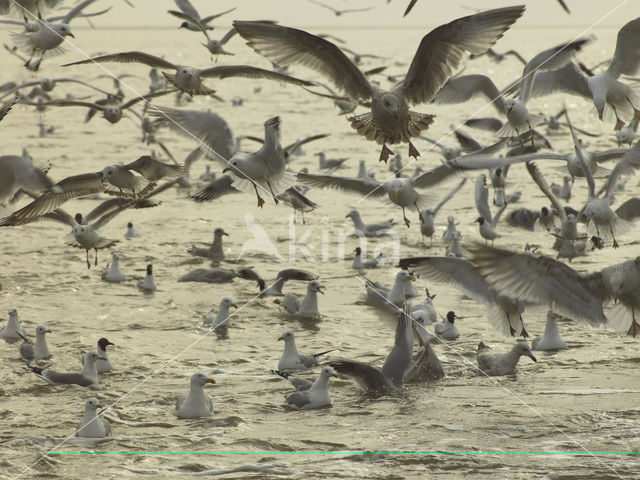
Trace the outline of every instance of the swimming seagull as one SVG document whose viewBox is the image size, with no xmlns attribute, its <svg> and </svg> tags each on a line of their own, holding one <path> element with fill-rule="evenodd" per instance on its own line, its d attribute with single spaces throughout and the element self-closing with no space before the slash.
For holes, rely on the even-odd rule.
<svg viewBox="0 0 640 480">
<path fill-rule="evenodd" d="M 459 337 L 459 333 L 457 328 L 454 323 L 455 319 L 457 316 L 452 310 L 447 313 L 446 319 L 443 319 L 443 322 L 439 322 L 434 324 L 434 331 L 436 335 L 443 339 L 448 341 L 455 340 Z"/>
<path fill-rule="evenodd" d="M 139 237 L 139 235 L 135 230 L 132 222 L 128 222 L 127 225 L 127 230 L 125 234 L 125 238 L 135 238 Z"/>
<path fill-rule="evenodd" d="M 395 311 L 409 299 L 418 295 L 412 284 L 416 278 L 413 274 L 406 270 L 400 270 L 396 275 L 393 286 L 390 288 L 384 286 L 377 282 L 373 282 L 365 279 L 365 291 L 368 302 L 378 308 L 388 311 Z"/>
<path fill-rule="evenodd" d="M 599 119 L 603 120 L 606 106 L 610 106 L 614 113 L 616 118 L 615 130 L 620 130 L 624 124 L 622 117 L 640 119 L 640 98 L 633 88 L 623 83 L 619 79 L 621 75 L 634 75 L 640 67 L 640 16 L 625 24 L 618 32 L 615 53 L 607 69 L 598 75 L 590 76 L 585 76 L 575 64 L 571 63 L 558 70 L 540 73 L 536 78 L 531 91 L 531 96 L 540 96 L 559 91 L 581 96 L 592 100 L 597 110 Z"/>
<path fill-rule="evenodd" d="M 237 273 L 238 277 L 248 280 L 253 280 L 257 282 L 258 287 L 260 290 L 260 295 L 265 296 L 269 295 L 280 296 L 284 295 L 282 290 L 286 281 L 290 280 L 311 281 L 319 277 L 315 274 L 302 270 L 292 268 L 279 271 L 274 281 L 268 284 L 253 268 L 246 268 L 238 271 Z"/>
<path fill-rule="evenodd" d="M 116 252 L 113 252 L 112 255 L 111 263 L 105 271 L 104 270 L 101 277 L 105 282 L 116 283 L 121 282 L 126 279 L 125 275 L 122 273 L 119 267 L 119 260 L 120 254 Z"/>
<path fill-rule="evenodd" d="M 318 365 L 318 357 L 322 356 L 332 351 L 331 350 L 318 353 L 305 355 L 301 355 L 297 350 L 293 331 L 287 330 L 282 333 L 278 340 L 284 341 L 284 350 L 277 367 L 280 370 L 289 372 L 294 371 L 306 370 L 315 366 Z"/>
<path fill-rule="evenodd" d="M 438 27 L 423 37 L 405 78 L 390 91 L 385 91 L 371 84 L 364 75 L 334 43 L 301 30 L 268 23 L 251 21 L 234 21 L 233 25 L 241 36 L 247 40 L 250 47 L 269 59 L 282 66 L 300 63 L 328 77 L 336 86 L 354 100 L 371 100 L 371 112 L 349 118 L 351 126 L 368 139 L 382 144 L 380 160 L 386 162 L 393 152 L 386 145 L 409 142 L 409 156 L 418 157 L 419 153 L 410 140 L 429 127 L 433 120 L 433 115 L 421 114 L 409 110 L 409 105 L 429 102 L 457 67 L 466 52 L 480 53 L 491 47 L 524 12 L 524 5 L 492 10 L 461 18 Z"/>
<path fill-rule="evenodd" d="M 203 318 L 203 325 L 212 327 L 214 329 L 222 327 L 227 327 L 230 319 L 229 310 L 231 307 L 238 308 L 238 305 L 229 297 L 223 297 L 219 305 L 218 313 L 214 313 L 214 309 L 210 310 Z"/>
<path fill-rule="evenodd" d="M 295 295 L 290 293 L 286 294 L 282 300 L 276 300 L 273 302 L 282 306 L 284 310 L 288 315 L 303 319 L 318 319 L 322 317 L 318 309 L 318 293 L 325 294 L 322 290 L 324 287 L 318 280 L 313 280 L 308 283 L 306 296 L 301 300 Z"/>
<path fill-rule="evenodd" d="M 90 397 L 85 403 L 85 407 L 84 416 L 76 428 L 75 437 L 92 438 L 103 438 L 111 436 L 111 429 L 108 421 L 97 413 L 97 408 L 102 407 L 98 399 L 94 397 Z"/>
<path fill-rule="evenodd" d="M 269 70 L 245 65 L 230 65 L 218 66 L 201 69 L 172 63 L 162 58 L 140 51 L 128 51 L 105 55 L 65 64 L 63 66 L 69 66 L 82 64 L 108 62 L 131 63 L 142 63 L 151 67 L 175 71 L 175 73 L 162 72 L 167 81 L 182 92 L 192 95 L 214 95 L 216 91 L 209 88 L 202 83 L 203 79 L 211 77 L 222 79 L 232 77 L 261 78 L 299 85 L 310 86 L 314 83 Z"/>
<path fill-rule="evenodd" d="M 531 343 L 531 349 L 540 351 L 557 350 L 564 349 L 567 345 L 565 341 L 560 337 L 557 326 L 557 315 L 550 310 L 547 313 L 545 329 L 543 335 L 534 338 Z"/>
<path fill-rule="evenodd" d="M 145 276 L 143 280 L 137 282 L 137 287 L 145 293 L 151 293 L 155 291 L 157 287 L 156 286 L 153 275 L 153 268 L 152 264 L 148 264 L 146 268 L 146 272 Z"/>
<path fill-rule="evenodd" d="M 323 367 L 317 380 L 308 388 L 304 390 L 299 390 L 292 394 L 286 397 L 285 401 L 288 406 L 298 410 L 306 410 L 326 407 L 331 405 L 331 401 L 328 390 L 329 377 L 336 375 L 334 369 L 328 366 Z"/>
<path fill-rule="evenodd" d="M 92 351 L 88 353 L 80 373 L 60 373 L 47 368 L 44 369 L 36 367 L 29 366 L 31 371 L 42 378 L 49 383 L 55 385 L 68 385 L 73 384 L 85 387 L 93 386 L 99 384 L 98 374 L 96 370 L 96 363 L 99 359 L 99 356 L 96 352 Z"/>
<path fill-rule="evenodd" d="M 362 259 L 362 250 L 360 247 L 356 247 L 355 252 L 354 259 L 352 264 L 352 268 L 357 269 L 371 269 L 376 268 L 378 264 L 382 258 L 382 253 L 379 253 L 378 256 L 368 259 Z"/>
<path fill-rule="evenodd" d="M 358 210 L 353 209 L 348 212 L 345 218 L 351 218 L 354 224 L 356 235 L 360 236 L 363 235 L 366 237 L 375 237 L 385 235 L 394 227 L 395 221 L 391 219 L 384 222 L 369 224 L 365 224 L 362 219 Z M 358 178 L 364 178 L 363 176 Z"/>
<path fill-rule="evenodd" d="M 7 323 L 4 327 L 0 334 L 0 338 L 4 339 L 8 343 L 14 343 L 23 338 L 24 332 L 20 324 L 17 311 L 14 307 L 8 309 L 9 317 Z"/>
<path fill-rule="evenodd" d="M 214 231 L 214 238 L 212 243 L 209 248 L 198 248 L 194 244 L 188 252 L 195 256 L 206 257 L 213 261 L 219 261 L 225 258 L 224 251 L 222 245 L 222 236 L 229 236 L 223 229 L 218 227 Z"/>
<path fill-rule="evenodd" d="M 190 381 L 190 388 L 188 392 L 182 393 L 176 402 L 175 408 L 173 414 L 180 418 L 192 418 L 213 416 L 213 405 L 211 397 L 205 394 L 203 387 L 208 383 L 212 384 L 216 383 L 214 379 L 203 373 L 197 372 L 192 375 Z"/>
<path fill-rule="evenodd" d="M 238 273 L 233 270 L 218 268 L 204 269 L 206 268 L 198 268 L 187 273 L 178 278 L 178 282 L 193 282 L 216 283 L 225 283 L 233 281 L 233 279 L 239 276 Z"/>
<path fill-rule="evenodd" d="M 96 351 L 99 357 L 99 358 L 96 362 L 96 371 L 100 374 L 108 372 L 114 369 L 108 357 L 107 350 L 106 350 L 109 345 L 114 345 L 114 343 L 110 342 L 107 338 L 103 337 L 97 341 Z M 83 351 L 78 356 L 80 363 L 84 365 L 87 353 Z"/>
<path fill-rule="evenodd" d="M 481 371 L 490 376 L 501 376 L 515 373 L 516 366 L 521 356 L 527 356 L 537 363 L 536 357 L 532 353 L 527 343 L 517 341 L 511 351 L 505 354 L 494 354 L 490 353 L 490 348 L 486 346 L 482 341 L 478 344 L 477 358 L 477 362 Z"/>
<path fill-rule="evenodd" d="M 52 333 L 45 325 L 38 325 L 35 330 L 35 336 L 36 338 L 35 343 L 30 341 L 25 337 L 23 337 L 24 342 L 19 347 L 20 358 L 28 362 L 34 360 L 39 360 L 51 357 L 46 340 L 46 333 Z"/>
</svg>

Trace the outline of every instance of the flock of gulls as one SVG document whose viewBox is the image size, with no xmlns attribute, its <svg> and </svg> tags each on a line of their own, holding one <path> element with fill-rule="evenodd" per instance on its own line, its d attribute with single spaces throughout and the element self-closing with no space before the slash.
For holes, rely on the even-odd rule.
<svg viewBox="0 0 640 480">
<path fill-rule="evenodd" d="M 192 188 L 188 198 L 198 202 L 214 202 L 222 196 L 242 192 L 254 195 L 259 208 L 269 201 L 304 213 L 323 208 L 306 197 L 315 188 L 331 188 L 362 197 L 386 199 L 399 207 L 403 217 L 366 223 L 358 209 L 345 211 L 359 237 L 383 237 L 396 228 L 419 229 L 426 254 L 437 243 L 446 245 L 446 255 L 403 258 L 394 266 L 383 256 L 369 257 L 358 246 L 354 253 L 352 269 L 398 268 L 393 286 L 366 280 L 365 302 L 396 323 L 394 343 L 382 367 L 340 357 L 333 350 L 300 354 L 292 329 L 282 331 L 283 352 L 273 373 L 289 381 L 294 390 L 284 401 L 291 409 L 312 409 L 330 406 L 329 382 L 336 375 L 351 377 L 371 395 L 398 393 L 407 382 L 432 382 L 445 376 L 433 346 L 459 338 L 454 310 L 439 320 L 428 289 L 424 298 L 414 286 L 417 277 L 452 287 L 486 307 L 487 318 L 501 334 L 518 338 L 509 352 L 497 353 L 481 342 L 476 355 L 479 373 L 494 376 L 513 374 L 521 356 L 537 361 L 532 351 L 567 349 L 556 322 L 560 316 L 599 327 L 614 322 L 634 338 L 640 331 L 640 256 L 593 272 L 578 271 L 569 265 L 573 258 L 620 246 L 624 234 L 640 214 L 640 198 L 633 198 L 613 209 L 624 179 L 640 168 L 640 99 L 636 75 L 640 66 L 640 18 L 631 19 L 619 29 L 614 55 L 603 67 L 587 68 L 579 59 L 580 51 L 594 39 L 578 38 L 540 52 L 528 61 L 518 55 L 523 74 L 502 90 L 487 75 L 465 75 L 461 65 L 485 54 L 503 62 L 506 54 L 496 53 L 501 37 L 526 14 L 524 5 L 499 8 L 462 17 L 433 29 L 422 38 L 406 72 L 387 88 L 382 73 L 363 70 L 363 59 L 334 38 L 267 21 L 234 20 L 224 37 L 215 36 L 211 23 L 234 10 L 203 16 L 186 0 L 174 0 L 178 10 L 170 10 L 205 48 L 210 59 L 198 68 L 170 61 L 159 55 L 135 50 L 109 53 L 64 64 L 71 78 L 38 78 L 70 37 L 76 40 L 70 25 L 73 20 L 107 14 L 109 9 L 90 11 L 102 0 L 84 0 L 63 11 L 58 0 L 0 0 L 1 23 L 10 23 L 16 48 L 6 47 L 11 54 L 21 58 L 35 80 L 20 84 L 9 82 L 0 87 L 2 123 L 11 122 L 11 110 L 29 104 L 41 110 L 71 107 L 87 109 L 87 121 L 98 112 L 113 125 L 129 112 L 138 119 L 145 143 L 158 143 L 172 163 L 145 154 L 127 164 L 111 165 L 54 181 L 55 172 L 34 165 L 28 154 L 0 156 L 0 201 L 3 211 L 2 228 L 27 229 L 32 222 L 51 219 L 69 227 L 67 245 L 85 250 L 87 268 L 98 266 L 98 251 L 112 249 L 119 241 L 101 236 L 100 228 L 126 209 L 163 208 L 153 197 L 170 188 Z M 286 146 L 280 144 L 280 117 L 264 120 L 264 138 L 245 137 L 260 144 L 248 153 L 237 144 L 225 120 L 212 112 L 156 107 L 150 101 L 171 93 L 181 99 L 196 95 L 216 97 L 215 90 L 204 82 L 232 77 L 277 81 L 285 88 L 300 88 L 336 103 L 354 131 L 353 142 L 370 141 L 375 162 L 388 162 L 394 173 L 386 180 L 375 179 L 361 160 L 356 177 L 336 175 L 346 161 L 319 155 L 319 173 L 291 170 L 289 161 L 306 143 L 327 137 L 321 133 Z M 221 211 L 210 248 L 193 247 L 184 253 L 212 261 L 212 268 L 199 268 L 184 274 L 176 281 L 222 283 L 238 278 L 256 283 L 256 295 L 273 297 L 287 317 L 319 321 L 323 285 L 314 273 L 288 266 L 273 279 L 264 279 L 252 268 L 222 269 L 225 216 Z M 16 352 L 32 372 L 50 384 L 96 388 L 102 376 L 117 370 L 106 351 L 113 343 L 102 336 L 93 351 L 81 353 L 79 372 L 60 372 L 44 362 L 51 356 L 45 324 L 36 326 L 34 340 L 23 330 L 13 305 L 0 337 L 18 346 Z M 432 103 L 463 103 L 479 95 L 491 103 L 500 118 L 470 119 L 466 125 L 495 132 L 495 144 L 483 146 L 465 133 L 456 132 L 460 147 L 445 146 L 423 135 L 439 117 L 412 110 Z M 615 143 L 607 151 L 590 151 L 583 138 L 591 133 L 573 126 L 568 110 L 546 117 L 527 110 L 529 99 L 556 92 L 582 97 L 593 103 L 597 116 L 615 131 Z M 151 68 L 149 93 L 126 101 L 121 90 L 108 92 L 71 76 L 109 62 L 127 63 L 131 72 Z M 216 380 L 198 371 L 191 376 L 189 390 L 178 397 L 173 413 L 181 419 L 214 415 L 213 401 L 204 388 Z M 452 215 L 437 214 L 453 202 L 471 176 L 477 210 L 478 238 L 463 241 Z M 521 163 L 549 202 L 539 211 L 517 206 L 518 192 L 506 192 L 509 169 Z M 537 254 L 534 247 L 494 248 L 506 234 L 505 220 L 512 227 L 555 237 L 555 258 Z M 89 394 L 75 436 L 101 438 L 112 434 L 100 400 Z M 398 149 L 407 148 L 408 157 L 419 158 L 416 139 L 428 140 L 441 150 L 443 162 L 430 170 L 410 172 L 398 163 Z M 158 129 L 167 127 L 198 142 L 182 165 L 155 136 Z M 271 62 L 273 69 L 227 64 L 235 37 Z M 201 320 L 204 327 L 224 335 L 236 303 L 226 296 Z M 63 204 L 73 199 L 99 194 L 112 197 L 87 214 L 67 214 Z M 574 147 L 569 153 L 553 153 L 540 127 L 570 134 Z M 542 308 L 548 312 L 544 334 L 528 344 L 527 312 Z M 215 162 L 196 190 L 188 169 L 203 156 Z M 118 252 L 112 251 L 108 268 L 101 274 L 104 282 L 123 282 Z M 550 161 L 567 168 L 557 184 L 549 184 L 538 166 Z M 57 97 L 57 88 L 71 82 L 90 93 L 89 98 Z M 150 295 L 156 288 L 151 264 L 137 286 Z M 586 180 L 589 197 L 579 200 L 572 197 L 572 185 Z M 306 282 L 306 295 L 298 296 L 289 291 L 290 282 Z M 359 9 L 341 10 L 308 0 L 341 16 Z M 289 73 L 298 66 L 307 67 L 307 80 Z M 303 372 L 320 369 L 315 381 L 306 379 Z M 125 238 L 140 236 L 129 222 Z M 456 185 L 435 189 L 451 179 Z"/>
</svg>

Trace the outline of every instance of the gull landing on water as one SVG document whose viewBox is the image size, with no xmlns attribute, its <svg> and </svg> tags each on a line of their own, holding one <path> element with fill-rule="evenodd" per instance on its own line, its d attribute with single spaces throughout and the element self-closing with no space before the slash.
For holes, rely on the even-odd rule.
<svg viewBox="0 0 640 480">
<path fill-rule="evenodd" d="M 331 79 L 337 88 L 343 91 L 353 100 L 371 100 L 371 112 L 349 118 L 351 126 L 368 139 L 382 145 L 380 161 L 387 161 L 392 152 L 386 144 L 409 143 L 409 156 L 418 157 L 419 153 L 410 140 L 428 128 L 433 121 L 433 115 L 417 113 L 409 110 L 409 105 L 430 102 L 438 91 L 459 65 L 465 53 L 482 53 L 492 46 L 524 12 L 524 5 L 491 10 L 458 19 L 438 27 L 423 37 L 405 78 L 390 91 L 385 91 L 369 83 L 364 73 L 333 43 L 323 38 L 298 29 L 263 22 L 249 21 L 234 21 L 233 25 L 240 36 L 248 40 L 248 45 L 262 55 L 281 66 L 299 63 L 315 70 Z"/>
</svg>

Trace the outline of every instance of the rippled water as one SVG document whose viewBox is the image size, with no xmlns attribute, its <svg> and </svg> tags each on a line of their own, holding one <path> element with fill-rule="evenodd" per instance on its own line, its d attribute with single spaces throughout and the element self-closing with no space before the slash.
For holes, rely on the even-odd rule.
<svg viewBox="0 0 640 480">
<path fill-rule="evenodd" d="M 290 413 L 280 405 L 290 386 L 267 372 L 276 366 L 283 345 L 275 340 L 284 329 L 295 329 L 301 351 L 338 350 L 331 355 L 382 363 L 393 342 L 393 328 L 380 320 L 372 308 L 359 304 L 363 281 L 349 266 L 357 238 L 340 239 L 352 227 L 344 216 L 351 207 L 358 207 L 366 221 L 401 217 L 400 210 L 390 204 L 329 191 L 311 191 L 309 196 L 321 206 L 302 224 L 291 225 L 289 209 L 268 202 L 263 210 L 256 209 L 253 195 L 228 196 L 212 203 L 198 204 L 186 198 L 186 191 L 165 191 L 160 208 L 124 212 L 102 229 L 103 236 L 116 239 L 126 283 L 106 285 L 99 277 L 111 254 L 100 251 L 100 266 L 87 271 L 83 252 L 64 245 L 67 228 L 49 221 L 2 230 L 0 266 L 2 311 L 15 306 L 28 333 L 43 322 L 50 328 L 51 363 L 61 370 L 78 368 L 77 351 L 92 348 L 101 335 L 115 343 L 110 355 L 116 371 L 100 378 L 104 388 L 94 393 L 75 387 L 52 387 L 35 378 L 18 359 L 15 346 L 0 344 L 3 367 L 0 382 L 0 478 L 99 478 L 186 477 L 192 473 L 251 465 L 265 467 L 265 472 L 235 473 L 233 478 L 536 478 L 551 472 L 566 478 L 634 478 L 638 463 L 629 457 L 549 455 L 277 455 L 281 452 L 606 452 L 638 451 L 638 341 L 607 329 L 596 329 L 565 319 L 559 327 L 570 348 L 555 354 L 540 353 L 538 364 L 523 358 L 516 375 L 491 379 L 475 374 L 475 349 L 480 339 L 500 352 L 514 343 L 493 330 L 484 316 L 484 308 L 448 287 L 429 283 L 439 313 L 454 309 L 459 316 L 460 340 L 435 347 L 448 376 L 436 384 L 408 386 L 402 395 L 364 400 L 352 381 L 331 380 L 332 409 Z M 342 174 L 354 176 L 361 157 L 381 180 L 389 173 L 377 160 L 379 148 L 355 135 L 330 102 L 313 97 L 298 89 L 263 82 L 261 93 L 254 93 L 252 80 L 209 81 L 227 102 L 196 98 L 188 108 L 211 109 L 226 118 L 235 133 L 262 136 L 264 120 L 278 113 L 282 118 L 282 143 L 287 144 L 300 137 L 325 132 L 332 136 L 305 148 L 307 154 L 294 160 L 292 168 L 317 168 L 315 152 L 322 150 L 330 157 L 351 157 Z M 19 106 L 1 123 L 3 154 L 18 154 L 24 145 L 38 162 L 52 162 L 51 176 L 55 179 L 134 159 L 148 151 L 136 126 L 126 119 L 112 126 L 99 117 L 84 125 L 82 109 L 62 108 L 47 112 L 45 120 L 57 126 L 51 137 L 37 137 L 37 113 Z M 221 285 L 177 283 L 177 277 L 206 263 L 186 253 L 192 244 L 207 244 L 218 225 L 230 233 L 225 245 L 229 269 L 253 265 L 267 280 L 291 264 L 318 273 L 327 293 L 319 299 L 323 319 L 312 326 L 283 318 L 270 298 L 256 300 L 254 283 L 241 280 Z M 188 51 L 195 38 L 184 32 L 77 30 L 78 43 L 89 53 L 141 49 L 198 66 L 210 64 L 204 50 Z M 408 29 L 388 31 L 357 30 L 333 31 L 359 50 L 376 52 L 408 63 L 423 32 Z M 181 421 L 172 415 L 174 402 L 194 371 L 210 372 L 218 382 L 207 390 L 214 397 L 214 418 Z M 114 408 L 108 413 L 114 437 L 101 442 L 80 442 L 72 438 L 86 399 L 93 394 Z M 440 230 L 451 213 L 457 218 L 466 243 L 478 240 L 471 181 L 438 215 Z M 526 57 L 580 32 L 521 29 L 506 38 L 499 48 L 518 47 Z M 638 254 L 636 227 L 615 251 L 609 248 L 574 261 L 574 268 L 589 272 Z M 200 328 L 201 317 L 228 295 L 241 305 L 225 339 Z M 399 225 L 394 232 L 400 256 L 441 255 L 445 249 L 437 233 L 432 249 L 421 247 L 416 214 L 411 211 L 412 229 Z M 416 110 L 438 114 L 429 134 L 437 139 L 484 104 L 479 101 L 459 107 L 421 106 Z M 567 99 L 575 124 L 604 133 L 592 148 L 610 148 L 610 124 L 600 125 L 590 104 L 572 98 Z M 501 226 L 497 246 L 521 250 L 525 242 L 537 243 L 550 255 L 553 238 Z M 538 208 L 546 203 L 521 165 L 510 169 L 510 191 L 522 190 L 521 206 Z M 51 450 L 67 452 L 251 452 L 255 455 L 179 456 L 175 455 L 41 456 Z M 520 66 L 510 59 L 498 66 L 484 58 L 468 64 L 467 72 L 490 73 L 501 86 L 517 74 Z M 55 68 L 57 64 L 79 58 L 78 52 L 45 61 L 43 75 L 71 75 L 91 81 L 101 72 L 98 67 Z M 248 250 L 235 264 L 244 243 L 254 238 L 248 224 L 262 226 L 282 258 Z M 615 30 L 601 30 L 585 59 L 596 62 L 612 52 Z M 135 73 L 126 82 L 145 93 L 147 67 L 104 64 L 109 71 Z M 193 142 L 165 130 L 159 136 L 180 159 L 193 148 Z M 153 263 L 158 292 L 143 296 L 135 286 L 147 263 Z M 268 64 L 235 41 L 236 56 L 218 62 Z M 562 107 L 561 96 L 533 100 L 534 109 L 553 113 Z M 530 334 L 542 334 L 545 312 L 525 315 Z M 390 285 L 396 272 L 391 265 L 366 274 L 370 278 Z M 98 200 L 77 200 L 64 206 L 70 212 L 88 212 Z M 32 78 L 13 61 L 1 78 Z M 418 164 L 427 169 L 441 162 L 433 150 L 424 154 Z M 540 163 L 549 181 L 563 172 L 550 162 Z M 386 241 L 386 256 L 394 256 L 393 238 L 371 241 L 369 251 Z M 573 206 L 586 197 L 584 181 L 575 182 Z M 125 241 L 126 222 L 132 221 L 142 237 Z M 565 136 L 551 138 L 557 151 L 569 151 Z M 620 203 L 636 189 L 637 179 L 630 179 Z M 304 294 L 306 285 L 290 283 L 285 290 Z M 230 106 L 235 95 L 246 99 L 242 107 Z M 191 173 L 195 179 L 206 166 L 202 160 Z M 155 102 L 173 107 L 172 96 Z M 402 72 L 407 66 L 390 66 L 390 73 Z M 312 259 L 294 244 L 301 241 Z M 490 136 L 474 132 L 486 144 Z M 416 143 L 423 152 L 429 144 Z M 479 116 L 495 114 L 490 108 Z"/>
</svg>

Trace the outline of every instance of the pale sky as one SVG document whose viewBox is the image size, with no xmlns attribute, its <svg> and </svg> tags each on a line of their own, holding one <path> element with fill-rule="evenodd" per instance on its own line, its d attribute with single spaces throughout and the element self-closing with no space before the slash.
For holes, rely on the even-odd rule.
<svg viewBox="0 0 640 480">
<path fill-rule="evenodd" d="M 329 10 L 305 0 L 190 0 L 202 16 L 224 11 L 236 5 L 237 9 L 213 23 L 223 28 L 229 26 L 233 19 L 253 20 L 260 19 L 273 19 L 286 26 L 308 27 L 374 27 L 378 26 L 395 27 L 432 27 L 472 13 L 474 9 L 481 10 L 525 3 L 527 7 L 525 14 L 518 22 L 518 26 L 590 26 L 599 21 L 601 26 L 619 27 L 640 14 L 640 0 L 565 0 L 571 10 L 571 15 L 566 14 L 556 0 L 513 1 L 503 0 L 466 0 L 462 1 L 420 0 L 406 19 L 401 16 L 410 0 L 392 0 L 388 3 L 384 0 L 317 0 L 337 8 L 359 8 L 373 6 L 373 10 L 336 16 Z M 131 0 L 137 7 L 131 8 L 122 0 L 101 0 L 98 4 L 113 4 L 114 8 L 110 13 L 94 21 L 97 26 L 116 26 L 177 27 L 180 21 L 165 12 L 170 9 L 176 9 L 173 0 Z M 83 22 L 76 22 L 78 26 Z"/>
</svg>

